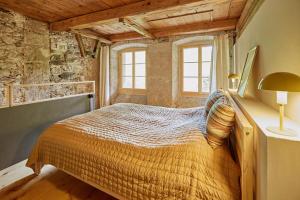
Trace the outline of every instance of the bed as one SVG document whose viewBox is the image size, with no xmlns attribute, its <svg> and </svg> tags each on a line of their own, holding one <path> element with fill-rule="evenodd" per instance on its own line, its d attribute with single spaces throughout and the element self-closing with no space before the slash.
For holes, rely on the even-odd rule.
<svg viewBox="0 0 300 200">
<path fill-rule="evenodd" d="M 27 166 L 32 168 L 38 175 L 44 164 L 50 164 L 83 181 L 119 199 L 241 199 L 250 199 L 249 194 L 243 197 L 245 190 L 249 188 L 249 174 L 243 170 L 249 167 L 248 162 L 234 162 L 226 144 L 214 150 L 210 147 L 205 138 L 206 123 L 206 116 L 203 108 L 178 109 L 132 104 L 116 104 L 92 112 L 70 118 L 56 123 L 49 128 L 41 135 L 28 160 Z M 243 144 L 233 139 L 233 143 L 238 148 L 237 155 L 239 160 L 243 160 Z M 237 122 L 241 124 L 240 118 Z"/>
</svg>

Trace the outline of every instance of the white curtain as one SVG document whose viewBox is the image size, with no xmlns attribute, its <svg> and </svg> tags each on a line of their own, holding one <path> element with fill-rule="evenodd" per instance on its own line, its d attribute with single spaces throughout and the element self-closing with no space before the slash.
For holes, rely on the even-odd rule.
<svg viewBox="0 0 300 200">
<path fill-rule="evenodd" d="M 110 50 L 109 46 L 101 46 L 100 48 L 99 57 L 100 61 L 99 80 L 99 104 L 100 108 L 105 106 L 110 105 L 110 82 L 109 75 L 110 77 L 109 68 L 109 54 Z"/>
<path fill-rule="evenodd" d="M 214 92 L 216 90 L 221 88 L 226 90 L 227 88 L 228 90 L 228 78 L 227 78 L 230 65 L 229 44 L 229 38 L 228 34 L 225 34 L 221 35 L 215 36 L 214 41 L 213 60 L 213 64 L 211 72 L 210 92 Z"/>
</svg>

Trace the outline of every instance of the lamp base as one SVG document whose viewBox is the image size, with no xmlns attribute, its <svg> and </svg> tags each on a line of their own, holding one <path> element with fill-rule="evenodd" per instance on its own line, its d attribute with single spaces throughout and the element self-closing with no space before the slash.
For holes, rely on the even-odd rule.
<svg viewBox="0 0 300 200">
<path fill-rule="evenodd" d="M 271 132 L 279 135 L 290 136 L 296 136 L 297 134 L 297 132 L 296 131 L 291 129 L 285 128 L 282 130 L 281 131 L 279 127 L 267 127 L 267 130 Z"/>
</svg>

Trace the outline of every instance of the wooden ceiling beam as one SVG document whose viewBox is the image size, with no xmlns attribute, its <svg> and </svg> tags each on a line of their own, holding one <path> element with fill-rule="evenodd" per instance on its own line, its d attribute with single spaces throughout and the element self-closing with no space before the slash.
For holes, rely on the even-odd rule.
<svg viewBox="0 0 300 200">
<path fill-rule="evenodd" d="M 126 18 L 121 18 L 120 17 L 119 22 L 123 23 L 123 25 L 136 32 L 144 36 L 144 37 L 154 39 L 154 36 L 148 31 L 138 24 L 131 20 Z"/>
<path fill-rule="evenodd" d="M 88 28 L 97 25 L 97 23 L 102 22 L 109 21 L 113 19 L 136 15 L 143 14 L 155 11 L 167 9 L 171 8 L 180 7 L 188 4 L 191 5 L 194 3 L 198 5 L 201 4 L 206 4 L 213 1 L 214 2 L 219 0 L 165 0 L 161 1 L 153 0 L 145 0 L 137 2 L 118 7 L 91 13 L 75 17 L 60 21 L 54 22 L 50 24 L 50 29 L 53 31 L 64 31 L 76 28 L 77 29 Z"/>
<path fill-rule="evenodd" d="M 84 45 L 82 38 L 82 36 L 80 34 L 76 33 L 75 32 L 75 37 L 77 41 L 79 50 L 80 50 L 81 57 L 84 57 L 82 58 L 86 57 L 86 53 Z"/>
<path fill-rule="evenodd" d="M 237 19 L 230 19 L 228 20 L 222 20 L 205 22 L 201 22 L 183 25 L 167 27 L 159 29 L 151 29 L 147 31 L 153 34 L 156 38 L 163 37 L 181 35 L 189 34 L 202 33 L 208 33 L 222 31 L 227 31 L 236 29 Z M 116 34 L 109 36 L 109 39 L 113 42 L 117 42 L 127 40 L 133 40 L 142 39 L 146 37 L 134 32 L 128 32 L 126 33 Z"/>
<path fill-rule="evenodd" d="M 73 29 L 70 31 L 76 34 L 80 34 L 82 36 L 93 39 L 98 40 L 102 43 L 109 44 L 113 43 L 107 38 L 92 30 L 88 29 Z"/>
<path fill-rule="evenodd" d="M 116 42 L 125 41 L 134 40 L 145 39 L 145 37 L 136 32 L 124 32 L 126 33 L 114 34 L 109 36 L 109 38 L 112 42 Z"/>
</svg>

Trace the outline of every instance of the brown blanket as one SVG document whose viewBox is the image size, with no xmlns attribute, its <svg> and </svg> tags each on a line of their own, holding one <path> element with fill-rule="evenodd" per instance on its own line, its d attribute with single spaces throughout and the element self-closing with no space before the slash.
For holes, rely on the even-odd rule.
<svg viewBox="0 0 300 200">
<path fill-rule="evenodd" d="M 226 146 L 214 150 L 208 145 L 204 136 L 206 119 L 203 108 L 179 109 L 131 104 L 116 104 L 89 113 L 77 116 L 58 122 L 46 130 L 40 137 L 26 164 L 38 173 L 44 164 L 51 164 L 64 171 L 120 199 L 239 199 L 240 195 L 239 188 L 239 169 L 232 159 Z"/>
</svg>

